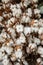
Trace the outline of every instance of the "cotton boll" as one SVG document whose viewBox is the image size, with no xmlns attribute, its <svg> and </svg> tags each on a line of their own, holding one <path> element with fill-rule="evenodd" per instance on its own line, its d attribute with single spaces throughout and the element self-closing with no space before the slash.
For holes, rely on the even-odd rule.
<svg viewBox="0 0 43 65">
<path fill-rule="evenodd" d="M 26 43 L 26 39 L 24 35 L 24 34 L 21 33 L 20 37 L 16 40 L 16 44 L 19 45 L 25 43 Z"/>
<path fill-rule="evenodd" d="M 22 53 L 21 49 L 17 49 L 17 51 L 15 51 L 16 58 L 21 58 L 22 57 Z"/>
<path fill-rule="evenodd" d="M 29 6 L 28 5 L 28 1 L 25 1 L 24 4 L 25 7 Z"/>
<path fill-rule="evenodd" d="M 0 50 L 0 61 L 4 59 L 3 58 L 5 54 L 6 53 L 2 53 Z"/>
<path fill-rule="evenodd" d="M 43 32 L 43 27 L 40 27 L 40 29 L 38 31 L 39 34 L 42 34 Z"/>
<path fill-rule="evenodd" d="M 26 23 L 27 23 L 31 22 L 30 18 L 27 16 L 25 22 Z"/>
<path fill-rule="evenodd" d="M 20 63 L 15 63 L 17 64 L 13 64 L 16 65 L 20 65 Z"/>
<path fill-rule="evenodd" d="M 34 44 L 35 42 L 38 46 L 39 45 L 41 41 L 39 40 L 41 39 L 35 38 L 34 39 Z"/>
<path fill-rule="evenodd" d="M 28 62 L 24 60 L 23 63 L 24 65 L 28 65 Z"/>
<path fill-rule="evenodd" d="M 32 15 L 32 9 L 30 8 L 28 8 L 27 13 L 27 14 L 30 18 Z"/>
<path fill-rule="evenodd" d="M 41 55 L 39 56 L 43 57 L 43 47 L 39 46 L 37 52 Z"/>
<path fill-rule="evenodd" d="M 38 0 L 33 0 L 34 3 L 38 2 Z"/>
<path fill-rule="evenodd" d="M 19 18 L 20 17 L 22 13 L 21 9 L 17 9 L 16 17 Z"/>
<path fill-rule="evenodd" d="M 23 3 L 24 6 L 26 7 L 30 4 L 30 0 L 25 0 Z"/>
<path fill-rule="evenodd" d="M 35 43 L 31 43 L 30 42 L 29 47 L 31 51 L 35 51 L 37 49 L 37 45 Z"/>
<path fill-rule="evenodd" d="M 8 60 L 10 59 L 5 59 L 2 61 L 3 65 L 12 65 L 12 63 Z"/>
<path fill-rule="evenodd" d="M 37 27 L 32 27 L 31 26 L 32 32 L 38 32 L 39 28 Z"/>
<path fill-rule="evenodd" d="M 21 23 L 30 23 L 31 21 L 30 17 L 28 16 L 27 16 L 23 15 L 21 19 Z M 27 15 L 27 13 L 25 14 Z"/>
<path fill-rule="evenodd" d="M 41 6 L 40 9 L 41 14 L 43 14 L 43 6 Z"/>
<path fill-rule="evenodd" d="M 11 39 L 7 44 L 7 46 L 13 46 L 14 44 L 14 43 Z"/>
<path fill-rule="evenodd" d="M 9 20 L 13 23 L 15 23 L 15 20 L 17 20 L 13 17 Z"/>
<path fill-rule="evenodd" d="M 4 40 L 2 33 L 0 36 L 0 42 L 5 42 L 5 38 Z"/>
<path fill-rule="evenodd" d="M 39 14 L 40 12 L 40 10 L 38 9 L 34 9 L 34 14 Z"/>
<path fill-rule="evenodd" d="M 12 28 L 8 28 L 8 30 L 11 34 L 12 38 L 14 39 L 16 35 L 15 31 L 16 30 Z"/>
<path fill-rule="evenodd" d="M 21 8 L 20 4 L 16 4 L 17 8 Z"/>
<path fill-rule="evenodd" d="M 19 38 L 16 40 L 16 44 L 19 45 L 21 44 L 21 42 Z"/>
<path fill-rule="evenodd" d="M 29 55 L 30 53 L 30 48 L 28 47 L 27 46 L 26 51 Z"/>
<path fill-rule="evenodd" d="M 41 45 L 43 45 L 43 39 L 41 42 Z"/>
<path fill-rule="evenodd" d="M 31 33 L 31 28 L 29 27 L 24 27 L 24 34 L 26 35 Z"/>
<path fill-rule="evenodd" d="M 25 43 L 26 41 L 26 39 L 23 33 L 22 32 L 19 38 L 21 42 L 21 43 Z"/>
<path fill-rule="evenodd" d="M 19 32 L 23 32 L 23 27 L 24 29 L 23 25 L 19 24 L 21 25 L 16 25 L 16 30 L 19 34 Z"/>
<path fill-rule="evenodd" d="M 38 58 L 37 61 L 38 64 L 41 63 L 42 59 L 40 58 Z"/>
<path fill-rule="evenodd" d="M 0 22 L 4 19 L 2 18 L 4 17 L 0 16 Z"/>
<path fill-rule="evenodd" d="M 8 46 L 7 46 L 3 47 L 3 48 L 6 52 L 9 56 L 13 51 L 13 48 Z M 7 49 L 8 50 L 6 50 L 6 49 Z"/>
<path fill-rule="evenodd" d="M 7 3 L 11 0 L 2 0 L 3 3 Z"/>
</svg>

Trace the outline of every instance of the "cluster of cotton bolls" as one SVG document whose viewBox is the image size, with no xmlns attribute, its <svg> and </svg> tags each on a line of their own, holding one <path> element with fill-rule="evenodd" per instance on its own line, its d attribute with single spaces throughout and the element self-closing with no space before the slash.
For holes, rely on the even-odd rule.
<svg viewBox="0 0 43 65">
<path fill-rule="evenodd" d="M 39 11 L 38 7 L 38 0 L 16 0 L 18 1 L 14 0 L 16 1 L 12 0 L 13 1 L 7 0 L 2 0 L 0 4 L 0 63 L 1 61 L 3 65 L 43 65 L 43 19 L 41 19 L 40 9 Z M 19 3 L 16 2 L 20 1 L 19 2 Z"/>
</svg>

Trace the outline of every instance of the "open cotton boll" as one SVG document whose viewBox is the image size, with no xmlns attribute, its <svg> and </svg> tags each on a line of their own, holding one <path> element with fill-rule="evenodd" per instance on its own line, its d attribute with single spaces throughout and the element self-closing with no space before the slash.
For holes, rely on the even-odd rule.
<svg viewBox="0 0 43 65">
<path fill-rule="evenodd" d="M 0 42 L 5 42 L 5 38 L 4 40 L 2 33 L 0 36 Z"/>
<path fill-rule="evenodd" d="M 43 32 L 43 27 L 40 27 L 38 31 L 39 34 L 42 34 Z"/>
<path fill-rule="evenodd" d="M 0 22 L 4 19 L 2 18 L 4 17 L 0 16 Z"/>
<path fill-rule="evenodd" d="M 14 43 L 11 39 L 7 44 L 7 46 L 13 46 L 14 44 Z"/>
<path fill-rule="evenodd" d="M 26 39 L 24 35 L 24 34 L 21 33 L 20 37 L 16 40 L 16 44 L 19 45 L 23 43 L 26 43 Z"/>
<path fill-rule="evenodd" d="M 39 38 L 34 38 L 34 44 L 35 42 L 38 46 L 39 45 L 41 41 L 40 40 Z"/>
<path fill-rule="evenodd" d="M 13 12 L 13 16 L 16 16 L 18 18 L 21 16 L 22 12 L 23 11 L 19 8 L 20 9 L 14 8 L 12 14 Z"/>
<path fill-rule="evenodd" d="M 5 50 L 8 55 L 9 55 L 13 52 L 13 48 L 8 46 L 4 46 L 3 48 L 4 52 Z"/>
<path fill-rule="evenodd" d="M 32 32 L 38 32 L 39 28 L 37 27 L 32 27 L 31 26 Z"/>
<path fill-rule="evenodd" d="M 24 34 L 26 35 L 31 33 L 31 28 L 29 27 L 24 27 Z"/>
<path fill-rule="evenodd" d="M 37 60 L 37 63 L 41 63 L 42 61 L 41 57 L 40 59 L 39 57 Z"/>
<path fill-rule="evenodd" d="M 34 43 L 30 43 L 29 46 L 29 48 L 32 50 L 30 51 L 35 51 L 37 47 L 38 46 Z"/>
<path fill-rule="evenodd" d="M 43 57 L 43 47 L 39 46 L 37 52 L 41 55 L 39 56 Z"/>
<path fill-rule="evenodd" d="M 12 63 L 8 60 L 10 59 L 5 58 L 7 59 L 5 59 L 2 61 L 3 65 L 12 65 Z"/>
<path fill-rule="evenodd" d="M 2 53 L 0 50 L 0 61 L 4 59 L 3 58 L 5 54 L 6 53 Z"/>
<path fill-rule="evenodd" d="M 40 10 L 38 9 L 34 9 L 34 14 L 39 14 L 40 12 Z"/>
<path fill-rule="evenodd" d="M 23 27 L 24 29 L 23 25 L 19 24 L 21 25 L 16 25 L 16 30 L 19 34 L 19 32 L 23 32 Z"/>
<path fill-rule="evenodd" d="M 15 63 L 17 64 L 13 64 L 16 65 L 20 65 L 20 63 Z"/>
<path fill-rule="evenodd" d="M 28 65 L 28 62 L 24 60 L 23 63 L 24 65 Z"/>
<path fill-rule="evenodd" d="M 22 56 L 22 50 L 21 49 L 17 49 L 17 51 L 15 51 L 16 58 L 21 58 Z"/>
<path fill-rule="evenodd" d="M 8 28 L 8 30 L 11 34 L 12 38 L 14 39 L 16 35 L 15 31 L 16 30 L 12 28 Z"/>
<path fill-rule="evenodd" d="M 25 0 L 23 4 L 26 8 L 29 4 L 31 2 L 29 0 Z"/>
<path fill-rule="evenodd" d="M 15 23 L 16 18 L 15 17 L 11 17 L 13 18 L 10 18 L 10 21 L 13 23 Z"/>
<path fill-rule="evenodd" d="M 30 17 L 28 16 L 22 16 L 21 23 L 27 23 L 31 22 Z M 27 12 L 26 14 L 28 14 Z"/>
<path fill-rule="evenodd" d="M 11 0 L 2 0 L 3 3 L 7 3 Z"/>
<path fill-rule="evenodd" d="M 26 42 L 26 38 L 25 38 L 24 34 L 21 33 L 20 38 L 19 38 L 21 42 L 21 43 L 25 43 Z"/>
<path fill-rule="evenodd" d="M 28 7 L 26 15 L 27 14 L 30 18 L 32 15 L 32 10 L 33 9 L 29 8 Z"/>
<path fill-rule="evenodd" d="M 39 1 L 37 0 L 31 0 L 35 3 Z"/>
</svg>

